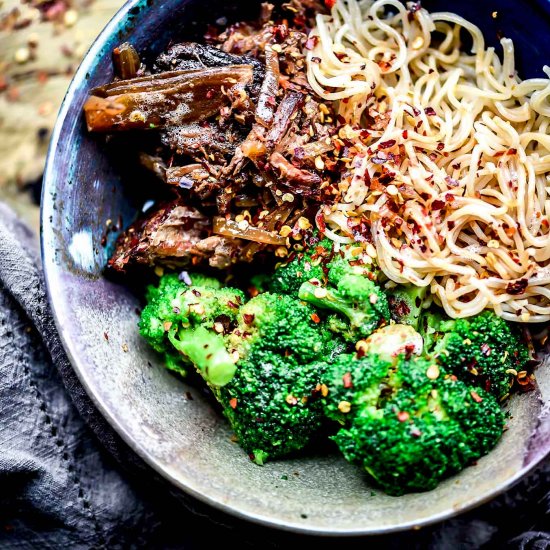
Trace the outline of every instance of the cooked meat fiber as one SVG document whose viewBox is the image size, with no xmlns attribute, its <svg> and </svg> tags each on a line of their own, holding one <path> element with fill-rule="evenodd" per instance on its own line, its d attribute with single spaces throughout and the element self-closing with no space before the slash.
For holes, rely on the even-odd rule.
<svg viewBox="0 0 550 550">
<path fill-rule="evenodd" d="M 117 74 L 140 76 L 115 81 L 95 89 L 85 107 L 89 130 L 103 132 L 126 130 L 148 131 L 140 158 L 141 164 L 160 179 L 162 185 L 179 199 L 157 206 L 122 236 L 110 264 L 113 269 L 124 270 L 133 264 L 160 265 L 175 267 L 205 263 L 222 269 L 238 262 L 251 262 L 262 250 L 278 258 L 286 258 L 314 224 L 320 203 L 331 203 L 341 192 L 338 184 L 346 167 L 347 143 L 336 113 L 316 96 L 307 83 L 306 72 L 307 23 L 321 2 L 290 0 L 275 10 L 271 4 L 263 3 L 259 20 L 232 25 L 221 34 L 209 31 L 207 39 L 217 46 L 186 42 L 173 45 L 157 58 L 151 73 L 125 44 L 119 48 L 128 69 Z"/>
<path fill-rule="evenodd" d="M 88 130 L 98 132 L 110 132 L 118 130 L 141 129 L 152 129 L 204 120 L 218 113 L 221 107 L 226 101 L 223 90 L 239 83 L 244 84 L 252 81 L 252 69 L 250 65 L 235 66 L 166 73 L 117 82 L 94 90 L 94 95 L 90 96 L 84 106 Z"/>
<path fill-rule="evenodd" d="M 136 264 L 152 266 L 158 265 L 175 268 L 206 263 L 213 267 L 221 269 L 226 268 L 234 262 L 244 244 L 239 240 L 211 234 L 211 220 L 196 209 L 185 205 L 180 198 L 163 205 L 149 216 L 136 222 L 118 239 L 115 251 L 108 265 L 117 271 L 125 271 L 129 267 Z"/>
<path fill-rule="evenodd" d="M 210 219 L 194 208 L 186 206 L 178 199 L 162 206 L 147 217 L 136 222 L 118 239 L 116 249 L 108 265 L 118 271 L 125 271 L 128 265 L 134 264 L 179 266 L 189 264 L 197 253 L 195 246 L 202 239 L 208 236 L 211 225 Z"/>
<path fill-rule="evenodd" d="M 230 54 L 212 46 L 200 44 L 192 42 L 182 42 L 172 46 L 164 53 L 157 58 L 154 68 L 156 72 L 167 71 L 201 69 L 207 67 L 226 67 L 240 65 L 252 65 L 254 76 L 251 88 L 252 94 L 256 95 L 263 80 L 265 69 L 264 64 L 254 57 Z"/>
<path fill-rule="evenodd" d="M 231 127 L 222 130 L 217 124 L 203 124 L 193 123 L 188 125 L 176 126 L 167 128 L 161 132 L 161 139 L 163 143 L 180 154 L 184 154 L 193 157 L 198 153 L 205 152 L 208 154 L 216 152 L 223 154 L 230 154 L 234 153 L 236 147 L 243 138 Z"/>
</svg>

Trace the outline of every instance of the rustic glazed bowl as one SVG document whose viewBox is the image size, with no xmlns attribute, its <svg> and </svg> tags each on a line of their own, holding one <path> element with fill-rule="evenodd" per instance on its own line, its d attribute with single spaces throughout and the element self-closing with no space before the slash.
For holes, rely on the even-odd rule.
<svg viewBox="0 0 550 550">
<path fill-rule="evenodd" d="M 370 486 L 360 471 L 335 454 L 276 461 L 257 467 L 231 439 L 228 425 L 195 388 L 175 379 L 138 335 L 136 308 L 140 301 L 126 286 L 104 278 L 102 271 L 117 233 L 109 232 L 105 247 L 106 220 L 126 227 L 136 215 L 139 200 L 123 182 L 129 175 L 108 153 L 104 140 L 87 134 L 81 110 L 90 88 L 112 80 L 111 49 L 126 39 L 150 59 L 170 42 L 201 35 L 207 23 L 226 16 L 229 20 L 255 17 L 259 1 L 129 0 L 113 18 L 88 52 L 66 95 L 52 139 L 44 180 L 42 223 L 43 258 L 50 298 L 61 337 L 77 374 L 100 411 L 137 454 L 181 490 L 226 512 L 271 526 L 307 533 L 334 535 L 353 535 L 391 532 L 442 520 L 479 504 L 504 491 L 541 461 L 550 451 L 550 361 L 537 370 L 539 390 L 511 399 L 509 428 L 496 449 L 473 466 L 429 492 L 393 498 Z M 522 76 L 536 76 L 548 58 L 547 38 L 550 34 L 550 2 L 495 0 L 493 6 L 484 1 L 424 1 L 428 9 L 454 10 L 482 26 L 489 41 L 496 44 L 498 31 L 515 40 Z M 490 13 L 499 11 L 495 20 Z"/>
</svg>

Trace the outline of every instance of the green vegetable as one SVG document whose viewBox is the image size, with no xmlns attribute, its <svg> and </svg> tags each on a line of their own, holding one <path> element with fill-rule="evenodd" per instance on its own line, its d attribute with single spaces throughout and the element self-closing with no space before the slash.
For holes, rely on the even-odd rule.
<svg viewBox="0 0 550 550">
<path fill-rule="evenodd" d="M 318 282 L 304 282 L 299 291 L 299 298 L 317 307 L 333 311 L 348 319 L 349 329 L 342 334 L 350 341 L 355 341 L 367 337 L 383 323 L 389 320 L 389 308 L 387 298 L 378 285 L 366 277 L 349 272 L 338 279 L 333 286 L 323 286 Z M 332 323 L 333 330 L 339 328 Z"/>
<path fill-rule="evenodd" d="M 227 325 L 235 321 L 241 304 L 244 302 L 244 294 L 238 289 L 222 288 L 218 280 L 202 275 L 191 275 L 191 281 L 196 281 L 202 285 L 189 286 L 174 274 L 161 276 L 158 287 L 149 287 L 147 293 L 147 305 L 142 312 L 139 327 L 142 335 L 156 351 L 164 354 L 166 366 L 172 370 L 183 374 L 187 365 L 194 364 L 206 381 L 215 385 L 225 383 L 231 379 L 235 369 L 234 363 L 225 349 L 225 345 L 222 335 L 214 330 L 217 322 L 220 326 L 222 333 Z M 199 346 L 210 351 L 200 354 Z"/>
<path fill-rule="evenodd" d="M 304 252 L 296 254 L 292 260 L 278 268 L 273 275 L 268 290 L 274 293 L 284 294 L 297 297 L 298 291 L 302 283 L 314 279 L 322 280 L 325 276 L 324 271 L 325 264 L 329 261 L 332 254 L 333 243 L 327 239 L 320 240 L 313 236 L 311 246 Z"/>
<path fill-rule="evenodd" d="M 295 358 L 300 364 L 326 358 L 332 354 L 341 352 L 343 348 L 342 342 L 330 332 L 313 307 L 289 296 L 270 293 L 264 293 L 253 298 L 240 309 L 237 321 L 237 327 L 228 338 L 230 347 L 238 352 L 241 358 L 246 358 L 251 351 L 262 351 L 275 353 Z"/>
<path fill-rule="evenodd" d="M 520 371 L 524 370 L 529 359 L 529 351 L 526 345 L 522 343 L 520 336 L 514 326 L 501 318 L 491 311 L 485 311 L 477 316 L 455 320 L 445 320 L 439 315 L 425 315 L 423 331 L 429 335 L 426 339 L 426 352 L 435 357 L 439 364 L 449 372 L 454 374 L 460 379 L 485 389 L 500 399 L 505 398 L 509 393 L 516 375 Z"/>
<path fill-rule="evenodd" d="M 387 292 L 391 313 L 392 319 L 398 323 L 409 325 L 418 330 L 420 320 L 423 310 L 423 305 L 428 291 L 428 287 L 419 287 L 412 285 L 401 285 Z"/>
<path fill-rule="evenodd" d="M 215 392 L 234 431 L 240 444 L 256 463 L 263 464 L 266 460 L 283 456 L 306 446 L 320 427 L 323 419 L 319 388 L 323 374 L 324 364 L 301 364 L 296 361 L 274 353 L 255 352 L 246 360 L 240 363 L 234 378 L 230 383 Z"/>
<path fill-rule="evenodd" d="M 456 379 L 444 375 L 433 361 L 423 358 L 408 359 L 401 357 L 395 365 L 389 367 L 374 356 L 369 356 L 355 362 L 349 359 L 337 362 L 333 370 L 326 408 L 327 415 L 346 425 L 333 437 L 346 459 L 363 467 L 384 491 L 392 495 L 400 495 L 407 492 L 431 490 L 443 479 L 463 469 L 492 449 L 503 432 L 504 416 L 493 396 L 480 389 L 475 389 Z"/>
<path fill-rule="evenodd" d="M 403 324 L 394 323 L 385 326 L 375 331 L 359 346 L 369 353 L 378 355 L 389 361 L 394 361 L 400 355 L 421 355 L 423 348 L 423 341 L 422 337 L 412 326 Z"/>
<path fill-rule="evenodd" d="M 250 454 L 257 463 L 262 463 L 271 458 L 279 457 L 304 447 L 318 430 L 323 419 L 322 408 L 319 402 L 319 388 L 326 365 L 324 361 L 342 352 L 344 344 L 330 332 L 313 307 L 289 296 L 269 293 L 263 293 L 253 298 L 240 309 L 235 330 L 227 337 L 228 349 L 238 354 L 237 370 L 232 382 L 214 393 L 221 403 L 242 447 Z"/>
<path fill-rule="evenodd" d="M 175 349 L 182 353 L 197 369 L 206 381 L 215 386 L 223 386 L 231 381 L 236 371 L 235 363 L 225 346 L 223 338 L 218 334 L 199 325 L 196 329 L 181 328 L 169 331 L 169 339 Z"/>
</svg>

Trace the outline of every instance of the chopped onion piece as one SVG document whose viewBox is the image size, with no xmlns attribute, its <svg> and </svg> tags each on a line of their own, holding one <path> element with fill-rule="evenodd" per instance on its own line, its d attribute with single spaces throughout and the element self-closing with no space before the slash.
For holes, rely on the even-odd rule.
<svg viewBox="0 0 550 550">
<path fill-rule="evenodd" d="M 255 227 L 250 225 L 245 228 L 239 227 L 239 223 L 232 220 L 227 220 L 222 217 L 214 217 L 213 224 L 213 233 L 235 238 L 239 238 L 265 244 L 279 246 L 286 246 L 287 242 L 286 238 L 276 233 Z"/>
</svg>

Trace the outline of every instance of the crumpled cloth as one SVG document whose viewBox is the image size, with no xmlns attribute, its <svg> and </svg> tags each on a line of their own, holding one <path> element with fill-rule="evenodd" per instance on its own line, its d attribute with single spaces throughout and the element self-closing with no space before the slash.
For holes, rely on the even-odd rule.
<svg viewBox="0 0 550 550">
<path fill-rule="evenodd" d="M 75 376 L 60 343 L 46 298 L 35 236 L 0 202 L 0 549 L 110 548 L 209 548 L 223 540 L 223 546 L 230 548 L 276 548 L 309 543 L 311 539 L 267 529 L 231 518 L 194 501 L 169 487 L 124 444 L 95 409 Z M 400 548 L 471 549 L 485 547 L 539 550 L 550 548 L 550 465 L 549 461 L 505 495 L 474 511 L 436 526 L 408 533 L 359 540 L 347 539 L 344 543 L 351 547 Z M 315 539 L 316 547 L 332 546 L 334 539 Z"/>
</svg>

